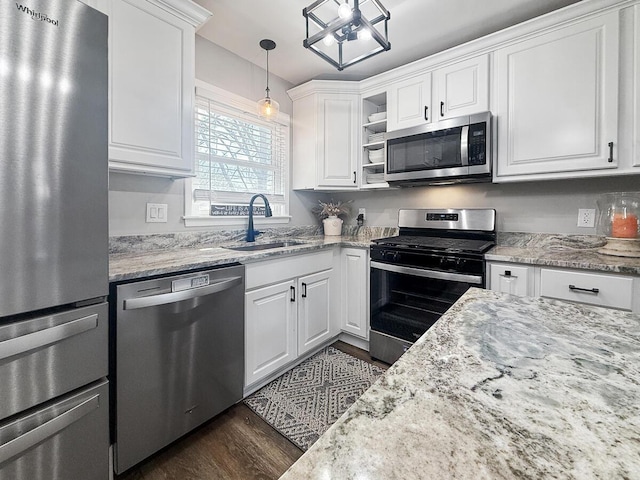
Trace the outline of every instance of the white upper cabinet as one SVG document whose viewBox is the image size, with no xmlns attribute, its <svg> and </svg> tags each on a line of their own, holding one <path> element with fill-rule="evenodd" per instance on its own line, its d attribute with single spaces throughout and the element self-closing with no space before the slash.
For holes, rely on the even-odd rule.
<svg viewBox="0 0 640 480">
<path fill-rule="evenodd" d="M 440 120 L 477 113 L 489 110 L 489 55 L 485 54 L 441 68 L 433 72 L 434 87 L 433 92 L 434 119 Z"/>
<path fill-rule="evenodd" d="M 433 112 L 431 105 L 431 73 L 428 72 L 414 77 L 396 82 L 389 86 L 387 94 L 387 112 L 388 116 L 387 127 L 388 132 L 432 122 Z"/>
<path fill-rule="evenodd" d="M 489 56 L 487 54 L 454 63 L 414 77 L 394 82 L 388 87 L 388 131 L 397 130 L 470 114 L 489 110 Z"/>
<path fill-rule="evenodd" d="M 342 88 L 347 82 L 331 82 L 313 81 L 288 91 L 293 103 L 293 188 L 311 190 L 352 190 L 358 188 L 358 162 L 360 118 L 359 113 L 359 95 L 348 91 L 349 87 Z M 332 92 L 323 87 L 328 84 L 332 85 Z"/>
<path fill-rule="evenodd" d="M 190 176 L 193 171 L 193 124 L 195 65 L 195 26 L 206 19 L 210 13 L 188 0 L 175 0 L 159 2 L 152 0 L 112 0 L 108 3 L 109 27 L 109 60 L 110 74 L 109 97 L 109 161 L 111 170 L 172 176 Z"/>
<path fill-rule="evenodd" d="M 613 12 L 535 36 L 495 51 L 495 81 L 498 151 L 497 169 L 494 181 L 506 181 L 511 176 L 550 174 L 539 178 L 558 178 L 556 173 L 617 168 L 618 114 L 618 73 L 619 13 Z"/>
</svg>

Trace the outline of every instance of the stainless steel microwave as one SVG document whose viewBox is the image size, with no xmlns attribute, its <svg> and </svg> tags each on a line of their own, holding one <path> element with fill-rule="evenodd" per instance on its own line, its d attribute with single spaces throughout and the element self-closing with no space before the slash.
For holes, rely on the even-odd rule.
<svg viewBox="0 0 640 480">
<path fill-rule="evenodd" d="M 477 114 L 454 118 L 436 123 L 385 133 L 386 161 L 384 179 L 391 184 L 400 185 L 438 184 L 491 181 L 491 138 L 491 127 L 492 119 L 490 111 Z"/>
</svg>

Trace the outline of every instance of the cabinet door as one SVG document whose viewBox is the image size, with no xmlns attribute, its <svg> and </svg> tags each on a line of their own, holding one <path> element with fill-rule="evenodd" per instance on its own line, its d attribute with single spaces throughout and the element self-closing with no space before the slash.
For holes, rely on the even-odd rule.
<svg viewBox="0 0 640 480">
<path fill-rule="evenodd" d="M 488 54 L 457 63 L 434 71 L 434 97 L 433 105 L 436 110 L 434 114 L 438 120 L 443 119 L 482 112 L 489 110 L 488 93 L 489 85 Z"/>
<path fill-rule="evenodd" d="M 368 278 L 367 251 L 360 249 L 350 249 L 344 248 L 341 253 L 341 291 L 342 295 L 341 302 L 341 329 L 346 332 L 368 340 L 369 327 L 368 306 Z"/>
<path fill-rule="evenodd" d="M 187 175 L 193 171 L 193 111 L 195 52 L 195 30 L 190 24 L 170 14 L 165 10 L 146 1 L 122 0 L 112 0 L 109 13 L 110 112 L 109 151 L 110 167 L 116 170 Z"/>
<path fill-rule="evenodd" d="M 317 139 L 318 145 L 317 178 L 317 187 L 322 188 L 329 188 L 336 187 L 357 189 L 357 168 L 359 123 L 358 118 L 358 96 L 343 94 L 319 94 L 318 99 L 318 106 L 319 110 Z"/>
<path fill-rule="evenodd" d="M 415 126 L 431 122 L 434 113 L 431 107 L 431 72 L 392 84 L 388 91 L 388 102 L 387 106 L 388 116 L 388 121 L 387 125 L 388 131 L 392 131 Z"/>
<path fill-rule="evenodd" d="M 507 264 L 498 264 L 488 263 L 489 273 L 489 283 L 488 288 L 494 291 L 522 296 L 533 296 L 533 279 L 534 267 L 530 267 L 521 265 Z"/>
<path fill-rule="evenodd" d="M 295 282 L 292 280 L 271 286 L 254 290 L 245 294 L 245 387 L 269 375 L 297 358 Z"/>
<path fill-rule="evenodd" d="M 302 277 L 298 281 L 298 327 L 299 331 L 298 340 L 298 350 L 300 356 L 331 338 L 332 334 L 330 313 L 331 291 L 331 278 L 332 270 L 329 270 Z"/>
<path fill-rule="evenodd" d="M 502 176 L 579 171 L 617 167 L 618 72 L 619 14 L 615 12 L 550 32 L 495 51 L 495 75 L 496 79 L 498 144 L 497 181 Z M 612 156 L 609 145 L 613 141 Z"/>
</svg>

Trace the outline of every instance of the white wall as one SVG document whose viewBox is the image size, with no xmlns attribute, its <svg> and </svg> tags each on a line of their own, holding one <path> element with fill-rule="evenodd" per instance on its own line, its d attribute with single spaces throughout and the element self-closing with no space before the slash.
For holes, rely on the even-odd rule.
<svg viewBox="0 0 640 480">
<path fill-rule="evenodd" d="M 130 174 L 111 173 L 109 177 L 109 219 L 110 235 L 142 234 L 186 231 L 182 218 L 184 214 L 184 181 Z M 265 96 L 266 74 L 265 70 L 196 35 L 196 78 L 246 98 L 258 100 Z M 317 223 L 315 218 L 309 211 L 323 195 L 311 193 L 299 193 L 293 192 L 290 196 L 290 213 L 292 217 L 290 225 L 308 225 Z M 291 115 L 292 103 L 285 91 L 293 85 L 278 77 L 270 74 L 269 84 L 271 97 L 280 103 L 280 110 Z M 168 203 L 168 223 L 145 223 L 146 207 L 147 203 Z"/>
<path fill-rule="evenodd" d="M 640 187 L 640 175 L 623 177 L 613 177 L 597 179 L 580 179 L 502 184 L 492 184 L 484 183 L 464 185 L 419 187 L 405 188 L 386 191 L 363 192 L 346 195 L 334 195 L 334 199 L 353 200 L 352 209 L 357 216 L 358 207 L 366 207 L 366 226 L 397 226 L 398 208 L 495 208 L 497 212 L 497 227 L 499 231 L 553 233 L 596 234 L 595 228 L 577 228 L 578 208 L 596 208 L 596 201 L 599 194 L 608 192 L 627 191 L 638 191 Z M 355 225 L 355 214 L 346 223 Z"/>
</svg>

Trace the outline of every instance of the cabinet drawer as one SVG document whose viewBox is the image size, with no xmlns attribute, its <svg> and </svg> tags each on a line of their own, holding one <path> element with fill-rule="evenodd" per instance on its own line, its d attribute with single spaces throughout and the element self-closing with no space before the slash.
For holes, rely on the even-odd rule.
<svg viewBox="0 0 640 480">
<path fill-rule="evenodd" d="M 333 249 L 326 249 L 321 251 L 308 254 L 281 257 L 277 257 L 272 260 L 262 261 L 246 265 L 246 273 L 245 286 L 247 291 L 258 287 L 262 287 L 298 277 L 321 271 L 327 270 L 332 268 L 333 260 Z"/>
<path fill-rule="evenodd" d="M 506 264 L 489 264 L 489 283 L 488 288 L 494 291 L 522 296 L 533 296 L 533 267 L 522 266 Z"/>
<path fill-rule="evenodd" d="M 540 296 L 601 306 L 617 308 L 627 310 L 632 310 L 633 300 L 633 278 L 631 277 L 546 269 L 541 269 L 540 290 Z"/>
</svg>

